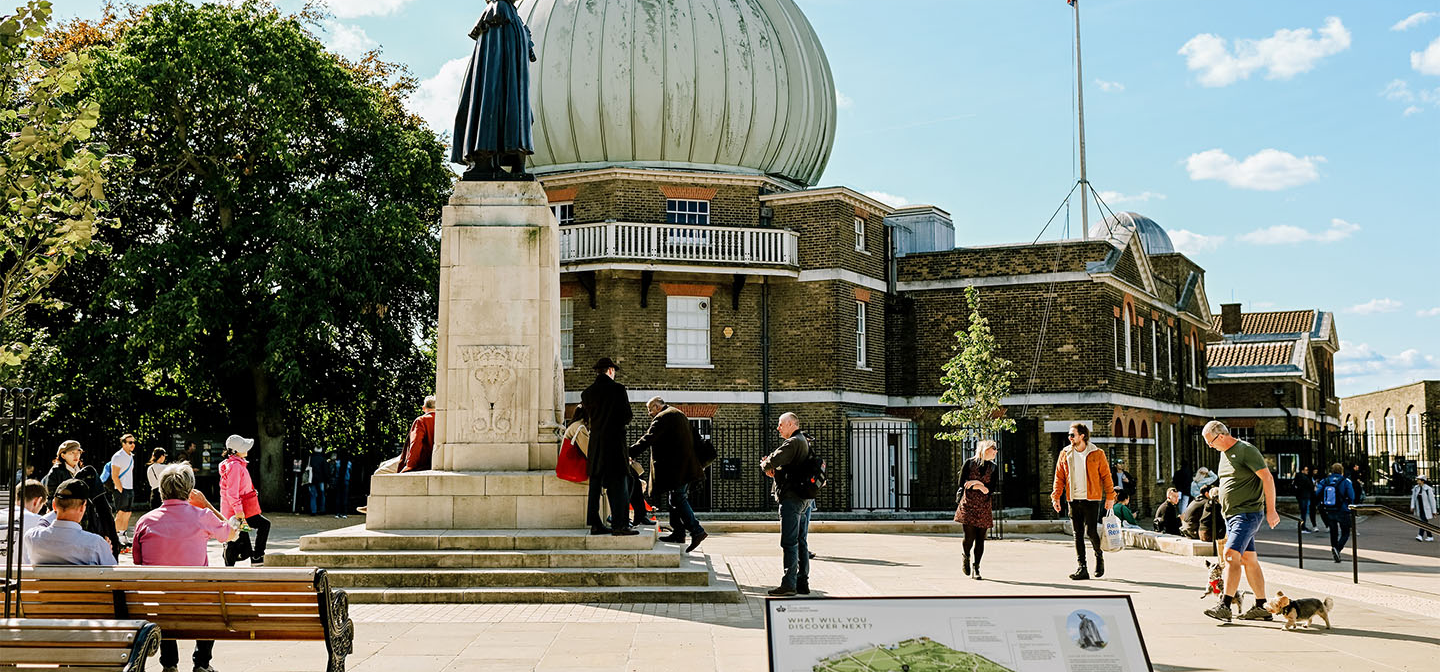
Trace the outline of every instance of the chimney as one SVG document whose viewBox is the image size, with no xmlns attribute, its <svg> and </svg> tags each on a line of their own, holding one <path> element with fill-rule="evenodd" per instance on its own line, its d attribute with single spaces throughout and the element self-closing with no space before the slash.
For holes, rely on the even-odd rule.
<svg viewBox="0 0 1440 672">
<path fill-rule="evenodd" d="M 1241 304 L 1235 303 L 1221 305 L 1221 331 L 1223 335 L 1239 334 L 1242 331 Z"/>
</svg>

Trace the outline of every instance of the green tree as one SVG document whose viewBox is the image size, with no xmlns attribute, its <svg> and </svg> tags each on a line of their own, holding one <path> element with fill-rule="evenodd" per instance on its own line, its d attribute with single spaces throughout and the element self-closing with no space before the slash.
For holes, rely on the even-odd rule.
<svg viewBox="0 0 1440 672">
<path fill-rule="evenodd" d="M 1015 420 L 1003 416 L 1002 399 L 1009 394 L 1012 380 L 1018 375 L 1011 369 L 1012 363 L 996 354 L 996 344 L 987 320 L 980 312 L 979 292 L 972 285 L 965 288 L 966 304 L 970 311 L 968 328 L 956 331 L 955 355 L 942 366 L 943 374 L 941 379 L 945 389 L 940 398 L 940 404 L 953 407 L 942 415 L 941 423 L 953 430 L 937 434 L 937 439 L 963 441 L 982 438 L 997 432 L 1015 430 Z"/>
<path fill-rule="evenodd" d="M 306 17 L 288 15 L 254 0 L 233 6 L 169 0 L 136 11 L 109 39 L 91 39 L 95 71 L 82 90 L 101 105 L 97 136 L 135 159 L 132 171 L 114 182 L 112 200 L 122 226 L 106 235 L 113 252 L 78 274 L 68 289 L 81 308 L 54 318 L 67 331 L 69 361 L 52 378 L 72 372 L 95 385 L 73 390 L 67 413 L 102 408 L 113 397 L 124 411 L 108 413 L 115 423 L 150 422 L 167 427 L 184 426 L 183 414 L 222 424 L 199 428 L 258 435 L 261 496 L 273 505 L 283 493 L 286 437 L 295 436 L 353 453 L 378 442 L 394 418 L 411 414 L 433 383 L 433 357 L 425 343 L 437 309 L 439 215 L 454 183 L 438 139 L 400 101 L 415 83 L 402 72 L 371 57 L 354 64 L 328 52 L 305 28 Z M 343 433 L 332 431 L 337 415 L 351 418 Z M 323 419 L 320 430 L 304 431 L 311 418 Z"/>
<path fill-rule="evenodd" d="M 97 229 L 109 223 L 103 215 L 105 175 L 117 162 L 92 136 L 99 118 L 100 104 L 91 98 L 77 98 L 74 94 L 93 63 L 85 53 L 68 53 L 51 63 L 36 57 L 33 43 L 44 34 L 51 15 L 51 2 L 33 0 L 0 20 L 0 131 L 5 139 L 0 154 L 0 323 L 5 342 L 0 349 L 0 380 L 11 381 L 39 335 L 25 328 L 21 321 L 27 306 L 47 302 L 46 291 L 69 265 L 93 249 Z"/>
</svg>

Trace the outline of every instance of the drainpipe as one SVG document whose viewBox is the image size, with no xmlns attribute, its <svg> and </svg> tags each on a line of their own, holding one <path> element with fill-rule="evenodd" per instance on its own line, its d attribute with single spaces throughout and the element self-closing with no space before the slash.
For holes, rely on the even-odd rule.
<svg viewBox="0 0 1440 672">
<path fill-rule="evenodd" d="M 761 294 L 761 374 L 762 396 L 762 428 L 770 423 L 770 342 L 769 319 L 769 287 L 768 276 L 762 281 Z"/>
</svg>

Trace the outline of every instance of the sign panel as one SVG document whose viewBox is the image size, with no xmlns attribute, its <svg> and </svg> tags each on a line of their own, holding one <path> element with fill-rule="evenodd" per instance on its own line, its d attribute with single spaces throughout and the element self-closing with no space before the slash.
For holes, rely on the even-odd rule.
<svg viewBox="0 0 1440 672">
<path fill-rule="evenodd" d="M 900 672 L 938 670 L 960 670 L 980 672 L 1140 672 L 1152 669 L 1128 595 L 1073 596 L 849 598 L 796 598 L 767 600 L 766 623 L 771 672 Z"/>
</svg>

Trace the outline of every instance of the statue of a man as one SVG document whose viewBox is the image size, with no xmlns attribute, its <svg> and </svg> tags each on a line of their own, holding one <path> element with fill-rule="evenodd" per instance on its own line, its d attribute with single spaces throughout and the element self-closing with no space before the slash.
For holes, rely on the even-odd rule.
<svg viewBox="0 0 1440 672">
<path fill-rule="evenodd" d="M 476 41 L 458 105 L 453 139 L 452 162 L 469 165 L 463 180 L 525 180 L 534 178 L 523 171 L 526 157 L 534 152 L 532 130 L 533 114 L 529 100 L 529 63 L 536 60 L 530 33 L 518 15 L 514 5 L 520 0 L 487 0 L 488 5 L 469 36 Z"/>
</svg>

